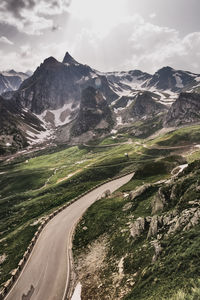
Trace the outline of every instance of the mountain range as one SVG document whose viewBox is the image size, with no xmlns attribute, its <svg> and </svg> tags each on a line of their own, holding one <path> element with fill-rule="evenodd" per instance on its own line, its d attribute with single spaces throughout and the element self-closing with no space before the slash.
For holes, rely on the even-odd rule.
<svg viewBox="0 0 200 300">
<path fill-rule="evenodd" d="M 18 89 L 22 82 L 30 76 L 32 74 L 28 71 L 27 73 L 20 72 L 16 72 L 15 70 L 8 70 L 10 71 L 6 71 L 0 72 L 0 94 L 1 94 L 5 93 L 5 97 L 7 92 L 10 92 Z"/>
<path fill-rule="evenodd" d="M 56 142 L 74 144 L 84 143 L 92 139 L 126 130 L 131 136 L 143 135 L 147 136 L 164 127 L 182 126 L 185 124 L 199 122 L 199 116 L 198 112 L 200 99 L 200 74 L 177 70 L 170 67 L 165 67 L 159 70 L 153 75 L 137 70 L 117 72 L 100 72 L 87 65 L 79 63 L 67 52 L 62 62 L 57 61 L 54 57 L 47 58 L 35 71 L 31 76 L 25 73 L 18 73 L 13 70 L 0 73 L 1 112 L 0 135 L 0 150 L 2 154 L 13 152 L 28 146 L 32 148 L 35 144 Z M 140 128 L 131 127 L 139 121 L 143 124 Z"/>
</svg>

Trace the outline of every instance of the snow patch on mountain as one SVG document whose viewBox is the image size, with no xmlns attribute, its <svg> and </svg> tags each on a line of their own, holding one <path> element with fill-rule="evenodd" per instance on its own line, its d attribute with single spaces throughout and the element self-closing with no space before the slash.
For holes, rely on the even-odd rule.
<svg viewBox="0 0 200 300">
<path fill-rule="evenodd" d="M 53 129 L 47 129 L 46 131 L 38 132 L 40 131 L 35 132 L 29 131 L 26 132 L 28 141 L 29 143 L 29 145 L 33 145 L 42 143 L 53 138 L 54 134 L 54 133 Z"/>
<path fill-rule="evenodd" d="M 122 122 L 122 118 L 123 117 L 119 116 L 116 118 L 117 122 L 117 126 L 124 124 Z"/>
<path fill-rule="evenodd" d="M 176 73 L 172 75 L 175 77 L 176 81 L 176 87 L 179 88 L 183 88 L 184 86 L 181 78 L 179 73 Z"/>
<path fill-rule="evenodd" d="M 22 81 L 23 81 L 29 77 L 27 74 L 20 72 L 16 72 L 13 70 L 9 70 L 11 71 L 5 71 L 1 72 L 2 75 L 7 77 L 11 77 L 16 76 L 20 78 L 21 80 Z"/>
<path fill-rule="evenodd" d="M 73 102 L 65 104 L 63 104 L 65 105 L 61 108 L 54 110 L 46 110 L 41 114 L 40 115 L 36 115 L 41 121 L 46 123 L 50 123 L 56 127 L 64 125 L 69 123 L 72 119 L 72 112 L 73 112 L 78 108 L 74 106 L 73 107 Z"/>
</svg>

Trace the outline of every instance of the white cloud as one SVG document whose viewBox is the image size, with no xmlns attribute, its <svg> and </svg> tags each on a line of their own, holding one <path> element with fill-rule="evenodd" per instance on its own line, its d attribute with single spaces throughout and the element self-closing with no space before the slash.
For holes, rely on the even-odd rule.
<svg viewBox="0 0 200 300">
<path fill-rule="evenodd" d="M 69 0 L 57 0 L 53 1 L 47 0 L 36 1 L 30 0 L 22 0 L 18 1 L 8 0 L 1 0 L 0 7 L 0 23 L 5 24 L 11 25 L 17 28 L 21 32 L 28 34 L 34 35 L 38 35 L 42 34 L 43 30 L 48 29 L 52 29 L 54 25 L 53 21 L 50 17 L 54 15 L 59 15 L 67 11 L 69 4 Z"/>
<path fill-rule="evenodd" d="M 200 73 L 200 43 L 200 32 L 190 34 L 182 38 L 177 30 L 166 27 L 162 27 L 146 22 L 139 14 L 125 19 L 121 21 L 117 26 L 115 26 L 103 37 L 88 29 L 83 28 L 74 41 L 74 55 L 82 61 L 87 63 L 100 70 L 104 71 L 121 70 L 140 69 L 152 73 L 164 66 L 169 65 L 176 68 L 192 70 Z"/>
<path fill-rule="evenodd" d="M 29 43 L 22 45 L 16 53 L 16 51 L 8 52 L 6 54 L 6 59 L 1 60 L 1 69 L 0 71 L 8 69 L 14 69 L 18 71 L 23 71 L 30 70 L 35 71 L 36 69 L 44 60 L 45 59 L 50 56 L 54 56 L 56 58 L 61 60 L 64 56 L 66 51 L 69 47 L 66 43 L 61 43 L 59 44 L 55 43 L 43 44 L 43 43 L 36 45 L 33 49 Z M 0 57 L 5 57 L 5 53 L 0 48 Z"/>
<path fill-rule="evenodd" d="M 60 40 L 53 41 L 49 41 L 49 37 L 36 44 L 33 50 L 28 43 L 24 43 L 20 48 L 17 53 L 4 53 L 0 51 L 1 57 L 7 57 L 2 62 L 1 68 L 24 70 L 29 69 L 34 70 L 43 60 L 49 56 L 54 56 L 61 61 L 66 51 L 69 51 L 75 59 L 96 69 L 102 71 L 140 69 L 152 73 L 164 66 L 168 65 L 178 69 L 183 69 L 195 72 L 200 74 L 200 32 L 191 33 L 182 38 L 178 31 L 167 27 L 163 27 L 147 22 L 139 15 L 135 15 L 130 17 L 121 18 L 118 23 L 114 22 L 107 31 L 107 34 L 98 34 L 97 28 L 90 26 L 84 21 L 71 18 L 68 23 L 65 32 L 61 23 L 62 28 L 58 33 Z"/>
<path fill-rule="evenodd" d="M 8 37 L 2 36 L 0 38 L 0 43 L 9 44 L 9 45 L 13 45 L 14 43 L 7 38 Z"/>
<path fill-rule="evenodd" d="M 152 13 L 148 16 L 152 19 L 153 19 L 157 16 L 156 13 Z"/>
</svg>

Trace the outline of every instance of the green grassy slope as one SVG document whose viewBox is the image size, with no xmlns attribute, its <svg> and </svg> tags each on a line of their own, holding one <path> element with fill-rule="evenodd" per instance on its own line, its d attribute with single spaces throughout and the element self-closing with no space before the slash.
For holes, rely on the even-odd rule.
<svg viewBox="0 0 200 300">
<path fill-rule="evenodd" d="M 127 230 L 126 225 L 128 212 L 122 212 L 121 208 L 130 200 L 124 200 L 122 193 L 131 191 L 145 183 L 150 183 L 169 178 L 171 170 L 176 166 L 182 164 L 184 160 L 175 154 L 176 150 L 170 149 L 155 149 L 161 141 L 176 139 L 179 135 L 179 131 L 151 140 L 135 140 L 130 144 L 124 144 L 106 148 L 98 147 L 112 142 L 112 138 L 99 141 L 95 144 L 96 148 L 87 146 L 75 147 L 59 147 L 38 152 L 34 158 L 32 154 L 14 160 L 0 163 L 0 257 L 6 254 L 6 259 L 0 265 L 0 284 L 4 282 L 10 277 L 10 273 L 17 265 L 39 225 L 38 221 L 61 205 L 97 184 L 116 175 L 125 173 L 131 170 L 136 171 L 136 178 L 121 189 L 118 196 L 111 199 L 100 201 L 91 208 L 86 216 L 88 227 L 95 226 L 95 231 L 83 233 L 79 227 L 74 247 L 80 252 L 82 246 L 86 246 L 107 231 L 111 236 L 112 249 L 111 256 L 121 257 L 123 253 L 123 247 L 117 246 L 123 244 L 127 252 L 129 248 L 133 256 L 140 248 L 145 240 L 139 240 L 136 247 L 129 243 L 129 236 L 127 232 L 122 235 L 115 229 L 120 228 Z M 132 207 L 132 214 L 136 217 L 149 215 L 150 211 L 150 203 L 158 188 L 157 186 L 148 192 L 148 196 Z M 183 133 L 182 140 L 186 141 L 185 131 L 193 132 L 193 130 L 198 131 L 199 126 L 179 130 Z M 188 161 L 192 161 L 200 157 L 199 151 L 187 156 Z M 149 260 L 148 256 L 152 253 L 152 246 L 144 253 L 145 261 Z M 129 135 L 124 134 L 116 141 L 123 142 L 129 139 Z M 130 275 L 129 264 L 127 257 L 127 279 Z M 179 138 L 173 144 L 179 144 Z M 195 137 L 197 144 L 200 139 Z M 128 158 L 124 154 L 128 152 Z M 136 265 L 142 262 L 138 261 Z"/>
<path fill-rule="evenodd" d="M 124 198 L 123 192 L 128 192 L 145 183 L 152 183 L 152 179 L 159 181 L 161 178 L 155 168 L 155 176 L 152 178 L 152 172 L 148 174 L 144 173 L 143 177 L 134 179 L 111 197 L 101 200 L 92 205 L 88 210 L 77 228 L 74 243 L 74 252 L 77 259 L 84 248 L 86 253 L 90 251 L 92 243 L 100 237 L 106 234 L 109 240 L 107 251 L 105 267 L 99 275 L 102 283 L 102 287 L 98 289 L 98 294 L 101 299 L 106 299 L 107 295 L 113 295 L 117 298 L 121 290 L 125 290 L 127 295 L 120 299 L 128 300 L 137 299 L 180 299 L 177 295 L 184 295 L 185 299 L 199 299 L 198 297 L 189 298 L 189 295 L 199 295 L 198 284 L 200 265 L 199 257 L 200 253 L 199 246 L 200 225 L 194 225 L 188 230 L 178 230 L 173 234 L 167 234 L 170 225 L 161 228 L 159 233 L 161 237 L 159 241 L 162 250 L 156 261 L 152 261 L 155 250 L 152 243 L 158 238 L 154 237 L 147 239 L 149 227 L 147 225 L 137 239 L 130 236 L 130 223 L 132 224 L 139 218 L 145 218 L 152 215 L 152 210 L 151 203 L 160 188 L 164 189 L 165 195 L 170 194 L 172 189 L 174 194 L 173 201 L 169 199 L 169 204 L 160 215 L 164 216 L 173 210 L 177 210 L 179 216 L 186 209 L 191 209 L 193 206 L 190 201 L 195 201 L 199 195 L 191 186 L 196 185 L 200 177 L 200 162 L 196 162 L 191 165 L 172 185 L 160 183 L 155 185 L 150 185 L 144 193 L 132 200 L 129 196 Z M 112 280 L 113 274 L 118 273 L 118 263 L 123 257 L 123 270 L 124 274 L 122 280 L 116 286 Z M 127 204 L 131 205 L 128 210 L 124 210 Z M 83 285 L 83 300 L 86 292 Z M 90 297 L 95 300 L 95 293 Z M 196 286 L 195 293 L 192 287 Z M 165 178 L 164 174 L 161 175 Z"/>
<path fill-rule="evenodd" d="M 0 264 L 0 283 L 5 282 L 9 277 L 10 272 L 14 269 L 21 258 L 23 254 L 39 225 L 37 221 L 61 205 L 89 189 L 93 186 L 105 180 L 121 173 L 125 173 L 135 168 L 135 160 L 138 160 L 138 155 L 135 151 L 134 145 L 118 145 L 120 146 L 103 149 L 94 149 L 86 147 L 68 147 L 65 149 L 55 149 L 48 154 L 46 152 L 31 158 L 26 157 L 6 162 L 1 162 L 0 168 L 0 257 L 6 254 L 6 260 Z M 130 155 L 130 159 L 127 159 L 124 155 L 127 151 Z"/>
<path fill-rule="evenodd" d="M 128 300 L 181 299 L 200 299 L 199 281 L 200 277 L 199 248 L 200 223 L 198 215 L 200 204 L 199 200 L 200 160 L 200 152 L 196 144 L 200 143 L 199 124 L 185 128 L 181 128 L 175 131 L 163 135 L 153 140 L 145 140 L 135 143 L 135 150 L 144 160 L 137 165 L 134 178 L 113 195 L 98 201 L 90 207 L 77 227 L 74 242 L 74 251 L 78 273 L 81 273 L 82 291 L 82 299 L 96 299 L 98 289 L 98 299 L 121 299 Z M 86 262 L 92 253 L 91 248 L 104 238 L 107 242 L 106 255 L 103 265 L 97 275 L 87 273 L 86 269 L 83 277 L 81 266 L 84 262 L 80 260 L 84 255 Z M 154 216 L 159 219 L 157 235 L 147 238 L 151 225 L 145 220 L 145 227 L 137 238 L 131 237 L 131 227 L 138 218 L 150 220 Z M 185 164 L 187 160 L 191 164 L 177 177 L 170 182 L 163 182 L 171 177 L 171 170 L 177 166 Z M 152 204 L 158 197 L 160 190 L 166 201 L 162 210 L 153 214 Z M 149 184 L 148 188 L 133 200 L 130 194 L 145 184 Z M 154 241 L 159 242 L 160 252 L 154 261 L 155 252 Z M 123 264 L 123 277 L 119 272 L 120 260 Z M 91 280 L 95 276 L 98 286 Z M 87 287 L 89 278 L 91 287 Z M 180 157 L 179 153 L 183 153 L 184 157 Z M 187 229 L 183 228 L 188 225 Z"/>
</svg>

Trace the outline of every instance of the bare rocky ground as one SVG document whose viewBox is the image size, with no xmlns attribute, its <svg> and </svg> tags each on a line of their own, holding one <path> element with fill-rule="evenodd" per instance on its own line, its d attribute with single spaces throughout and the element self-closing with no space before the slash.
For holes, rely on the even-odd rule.
<svg viewBox="0 0 200 300">
<path fill-rule="evenodd" d="M 103 235 L 89 246 L 87 250 L 79 256 L 75 264 L 75 267 L 77 275 L 77 280 L 81 282 L 82 285 L 81 300 L 90 300 L 94 299 L 101 300 L 103 299 L 108 300 L 118 300 L 123 299 L 124 295 L 128 292 L 127 286 L 121 287 L 121 284 L 124 277 L 123 266 L 123 258 L 119 261 L 116 270 L 114 271 L 109 279 L 109 287 L 107 284 L 107 278 L 106 274 L 102 276 L 102 274 L 106 272 L 108 262 L 106 254 L 107 254 L 109 247 L 109 241 L 107 236 Z"/>
</svg>

